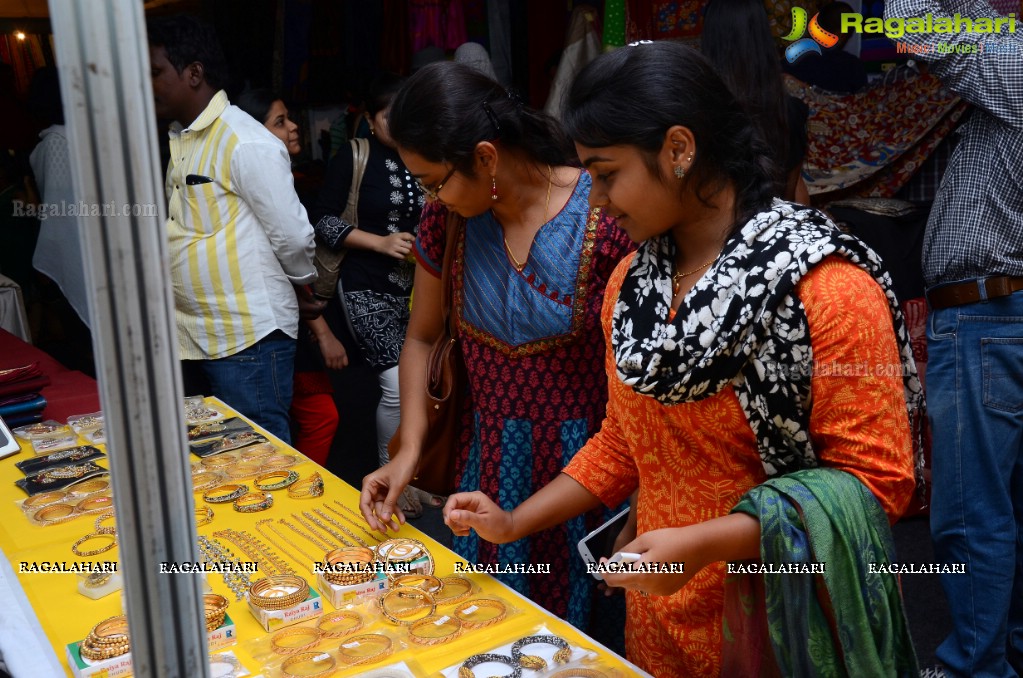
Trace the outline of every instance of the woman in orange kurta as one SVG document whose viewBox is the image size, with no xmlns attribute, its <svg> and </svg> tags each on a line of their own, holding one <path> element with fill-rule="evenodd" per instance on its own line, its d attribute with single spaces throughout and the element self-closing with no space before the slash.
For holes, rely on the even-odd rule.
<svg viewBox="0 0 1023 678">
<path fill-rule="evenodd" d="M 888 279 L 875 255 L 860 242 L 844 234 L 816 210 L 772 199 L 769 166 L 749 119 L 702 57 L 679 44 L 639 44 L 603 56 L 582 71 L 567 100 L 566 120 L 583 164 L 593 176 L 592 202 L 604 204 L 640 248 L 617 267 L 607 287 L 601 320 L 607 343 L 608 407 L 602 429 L 581 449 L 559 477 L 511 512 L 502 511 L 482 493 L 453 494 L 445 508 L 446 521 L 458 535 L 474 528 L 482 538 L 499 543 L 548 527 L 602 502 L 613 506 L 638 489 L 636 537 L 621 550 L 641 554 L 641 562 L 685 562 L 684 573 L 604 575 L 608 584 L 628 588 L 626 639 L 629 659 L 657 676 L 722 676 L 726 563 L 761 558 L 761 523 L 748 512 L 734 512 L 739 502 L 774 479 L 835 468 L 893 523 L 906 508 L 914 487 L 911 424 L 919 415 L 920 390 L 904 326 Z M 793 660 L 772 635 L 775 654 Z"/>
</svg>

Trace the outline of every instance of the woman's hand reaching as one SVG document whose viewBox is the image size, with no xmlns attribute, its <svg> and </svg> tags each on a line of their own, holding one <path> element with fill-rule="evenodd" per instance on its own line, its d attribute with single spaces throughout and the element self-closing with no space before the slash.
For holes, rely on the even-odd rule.
<svg viewBox="0 0 1023 678">
<path fill-rule="evenodd" d="M 489 542 L 499 544 L 515 540 L 512 512 L 503 510 L 484 493 L 478 491 L 451 495 L 443 509 L 444 521 L 457 536 L 467 536 L 473 528 L 481 538 Z"/>
</svg>

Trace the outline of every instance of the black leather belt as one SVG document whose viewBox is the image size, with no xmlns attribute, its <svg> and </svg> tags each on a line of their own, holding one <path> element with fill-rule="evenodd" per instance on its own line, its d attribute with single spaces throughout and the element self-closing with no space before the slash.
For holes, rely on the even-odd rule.
<svg viewBox="0 0 1023 678">
<path fill-rule="evenodd" d="M 937 310 L 989 300 L 1007 296 L 1019 291 L 1023 290 L 1023 277 L 1011 276 L 994 276 L 961 282 L 940 285 L 930 289 L 926 294 L 929 305 L 932 309 Z"/>
</svg>

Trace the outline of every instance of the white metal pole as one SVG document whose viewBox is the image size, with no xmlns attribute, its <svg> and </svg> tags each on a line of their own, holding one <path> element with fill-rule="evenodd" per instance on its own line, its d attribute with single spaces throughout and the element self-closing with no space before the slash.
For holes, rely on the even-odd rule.
<svg viewBox="0 0 1023 678">
<path fill-rule="evenodd" d="M 139 0 L 49 0 L 69 140 L 73 183 L 78 200 L 90 209 L 81 219 L 97 367 L 115 501 L 119 559 L 123 573 L 135 676 L 205 678 L 209 675 L 200 578 L 184 575 L 160 574 L 160 563 L 199 561 L 183 413 L 183 396 L 164 226 L 165 208 L 158 151 L 143 3 Z"/>
</svg>

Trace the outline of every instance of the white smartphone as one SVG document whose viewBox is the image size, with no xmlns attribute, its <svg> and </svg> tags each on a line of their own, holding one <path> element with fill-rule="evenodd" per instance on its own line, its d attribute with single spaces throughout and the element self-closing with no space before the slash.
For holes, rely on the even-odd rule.
<svg viewBox="0 0 1023 678">
<path fill-rule="evenodd" d="M 591 532 L 578 542 L 578 549 L 583 559 L 586 563 L 598 564 L 601 558 L 609 558 L 614 552 L 614 543 L 628 521 L 629 508 L 626 508 L 602 525 Z M 601 574 L 593 572 L 595 578 L 602 580 Z"/>
</svg>

